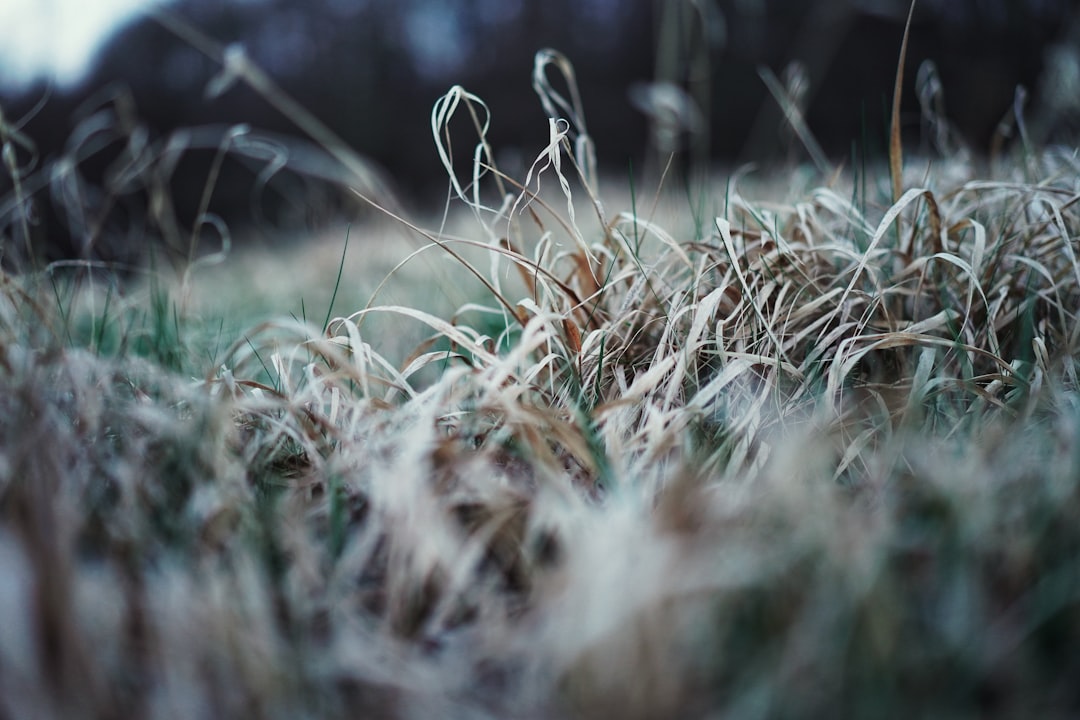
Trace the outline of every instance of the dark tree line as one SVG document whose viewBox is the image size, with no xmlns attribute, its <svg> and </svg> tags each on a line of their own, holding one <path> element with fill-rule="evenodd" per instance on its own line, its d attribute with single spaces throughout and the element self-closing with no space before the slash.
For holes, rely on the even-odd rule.
<svg viewBox="0 0 1080 720">
<path fill-rule="evenodd" d="M 533 54 L 542 46 L 560 49 L 575 62 L 591 134 L 596 138 L 601 165 L 616 173 L 645 162 L 650 123 L 634 102 L 652 80 L 668 81 L 699 103 L 702 145 L 715 161 L 779 159 L 800 149 L 785 146 L 782 116 L 759 73 L 763 65 L 801 95 L 807 121 L 827 154 L 844 157 L 856 141 L 864 153 L 883 147 L 888 103 L 908 2 L 900 0 L 719 0 L 715 2 L 680 0 L 268 0 L 224 3 L 214 0 L 182 0 L 172 12 L 222 45 L 239 43 L 279 86 L 361 153 L 385 169 L 402 196 L 420 203 L 446 187 L 430 136 L 429 115 L 433 101 L 455 83 L 486 99 L 493 112 L 491 143 L 528 159 L 546 140 L 546 120 L 530 84 Z M 306 156 L 295 126 L 264 98 L 241 83 L 213 98 L 204 91 L 222 68 L 213 58 L 151 17 L 120 31 L 81 88 L 53 96 L 22 130 L 36 142 L 41 169 L 61 157 L 76 158 L 84 190 L 97 185 L 99 197 L 83 197 L 60 182 L 38 193 L 39 220 L 68 202 L 91 205 L 84 218 L 65 209 L 70 239 L 42 230 L 54 256 L 107 255 L 121 252 L 104 241 L 107 228 L 124 249 L 149 225 L 182 238 L 203 208 L 232 222 L 295 225 L 308 213 L 334 212 L 342 201 L 327 184 L 289 167 Z M 1029 87 L 1037 101 L 1048 46 L 1078 43 L 1075 3 L 1065 0 L 924 0 L 916 14 L 909 56 L 906 130 L 918 140 L 920 132 L 914 70 L 927 58 L 936 62 L 950 120 L 975 151 L 986 149 L 1019 84 Z M 207 207 L 205 187 L 226 128 L 248 123 L 247 151 L 229 153 Z M 0 100 L 8 118 L 18 118 L 43 95 L 42 88 Z M 139 149 L 153 145 L 159 165 L 153 173 L 140 165 Z M 163 201 L 180 229 L 161 228 Z M 0 234 L 12 234 L 11 211 L 0 219 Z M 0 175 L 0 196 L 10 197 L 10 179 Z M 161 161 L 164 148 L 184 149 Z M 175 134 L 182 128 L 203 128 L 199 133 Z"/>
</svg>

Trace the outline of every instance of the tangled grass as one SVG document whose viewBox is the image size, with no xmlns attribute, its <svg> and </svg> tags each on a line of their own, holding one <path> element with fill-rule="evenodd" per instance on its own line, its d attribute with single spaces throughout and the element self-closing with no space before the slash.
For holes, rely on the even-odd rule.
<svg viewBox="0 0 1080 720">
<path fill-rule="evenodd" d="M 542 80 L 551 65 L 573 79 L 568 62 L 549 52 L 538 61 L 537 88 L 553 116 L 548 144 L 519 186 L 493 168 L 480 100 L 455 87 L 435 108 L 432 127 L 456 197 L 473 219 L 471 235 L 422 229 L 401 220 L 421 240 L 417 253 L 438 253 L 484 291 L 451 314 L 377 302 L 319 325 L 300 319 L 263 321 L 216 349 L 157 285 L 148 304 L 108 293 L 79 318 L 69 297 L 38 275 L 4 276 L 0 331 L 0 717 L 383 717 L 422 718 L 951 716 L 958 717 L 1072 716 L 1080 710 L 1080 487 L 1080 398 L 1078 394 L 1080 166 L 1075 153 L 1054 148 L 977 177 L 971 165 L 911 169 L 895 200 L 872 179 L 835 174 L 796 198 L 751 199 L 736 175 L 672 229 L 656 221 L 653 198 L 630 198 L 628 209 L 609 216 L 600 200 L 579 100 L 567 101 Z M 481 130 L 470 179 L 458 181 L 444 130 L 464 108 Z M 392 358 L 387 335 L 410 322 L 428 334 L 413 353 Z"/>
</svg>

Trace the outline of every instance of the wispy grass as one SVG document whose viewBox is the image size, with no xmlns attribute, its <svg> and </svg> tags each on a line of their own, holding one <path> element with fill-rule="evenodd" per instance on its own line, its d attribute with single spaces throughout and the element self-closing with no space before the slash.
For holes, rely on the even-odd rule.
<svg viewBox="0 0 1080 720">
<path fill-rule="evenodd" d="M 948 161 L 829 175 L 807 192 L 756 190 L 738 174 L 708 190 L 717 211 L 708 223 L 661 186 L 651 198 L 633 175 L 630 198 L 606 195 L 589 166 L 592 145 L 568 60 L 548 51 L 538 56 L 537 79 L 553 64 L 569 83 L 571 102 L 536 81 L 552 120 L 525 179 L 505 176 L 492 162 L 481 100 L 455 87 L 432 113 L 436 141 L 457 110 L 468 109 L 478 133 L 470 180 L 451 179 L 455 211 L 435 230 L 394 215 L 394 231 L 301 248 L 283 261 L 237 252 L 221 265 L 140 283 L 66 285 L 56 270 L 3 276 L 0 311 L 0 712 L 11 717 L 572 717 L 1069 716 L 1076 713 L 1080 608 L 1080 404 L 1078 400 L 1080 169 L 1074 152 L 1051 148 L 987 176 Z M 238 287 L 261 288 L 280 319 L 260 318 L 205 288 Z M 231 54 L 229 80 L 263 78 Z"/>
</svg>

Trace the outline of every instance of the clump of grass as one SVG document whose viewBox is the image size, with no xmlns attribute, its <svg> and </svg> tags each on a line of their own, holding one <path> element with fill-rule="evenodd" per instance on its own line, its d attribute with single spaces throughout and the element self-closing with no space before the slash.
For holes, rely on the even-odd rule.
<svg viewBox="0 0 1080 720">
<path fill-rule="evenodd" d="M 917 184 L 894 173 L 865 198 L 841 173 L 800 197 L 751 198 L 737 176 L 716 196 L 713 222 L 666 229 L 653 213 L 661 192 L 612 215 L 591 169 L 591 142 L 568 61 L 550 50 L 539 55 L 535 83 L 552 117 L 547 141 L 524 179 L 507 177 L 492 163 L 483 101 L 456 87 L 435 107 L 432 131 L 448 170 L 455 166 L 444 132 L 462 110 L 479 132 L 470 179 L 451 178 L 451 193 L 473 220 L 471 235 L 399 221 L 416 235 L 419 255 L 438 252 L 481 293 L 446 313 L 374 301 L 321 325 L 322 311 L 256 324 L 213 353 L 200 351 L 208 337 L 164 293 L 150 315 L 127 315 L 134 304 L 110 293 L 87 313 L 31 278 L 6 276 L 0 306 L 0 574 L 0 708 L 9 716 L 614 717 L 890 715 L 1067 716 L 1077 711 L 1075 642 L 1080 634 L 1077 347 L 1079 186 L 1075 155 L 1051 148 L 1039 158 L 1040 180 L 1030 182 L 1031 157 L 1010 173 L 937 187 L 935 168 Z M 410 323 L 428 335 L 411 354 L 394 358 L 390 337 Z M 570 83 L 569 102 L 544 79 L 552 66 Z M 251 67 L 233 54 L 227 69 L 242 80 Z M 389 286 L 413 265 L 414 252 L 386 279 Z"/>
</svg>

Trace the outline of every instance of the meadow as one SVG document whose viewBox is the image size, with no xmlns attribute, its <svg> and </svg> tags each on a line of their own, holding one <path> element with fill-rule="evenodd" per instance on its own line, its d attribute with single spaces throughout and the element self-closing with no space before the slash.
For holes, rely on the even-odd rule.
<svg viewBox="0 0 1080 720">
<path fill-rule="evenodd" d="M 393 213 L 275 254 L 223 249 L 121 280 L 76 264 L 6 269 L 0 295 L 0 718 L 251 718 L 1070 717 L 1080 709 L 1080 389 L 1077 378 L 1080 331 L 1080 161 L 1075 148 L 1014 146 L 992 159 L 902 157 L 896 145 L 888 163 L 721 173 L 688 190 L 660 168 L 649 186 L 628 176 L 597 179 L 580 99 L 537 83 L 552 120 L 538 129 L 536 159 L 523 178 L 500 174 L 484 136 L 484 103 L 455 87 L 432 110 L 433 137 L 450 173 L 448 214 L 424 224 Z M 480 131 L 467 174 L 440 137 L 462 117 Z M 222 58 L 230 78 L 267 91 L 266 78 L 236 55 Z M 361 163 L 302 114 L 297 123 L 353 169 Z M 564 57 L 540 53 L 538 73 L 573 74 Z M 13 222 L 3 238 L 8 261 L 30 233 Z M 12 177 L 17 134 L 7 125 L 0 135 Z"/>
</svg>

